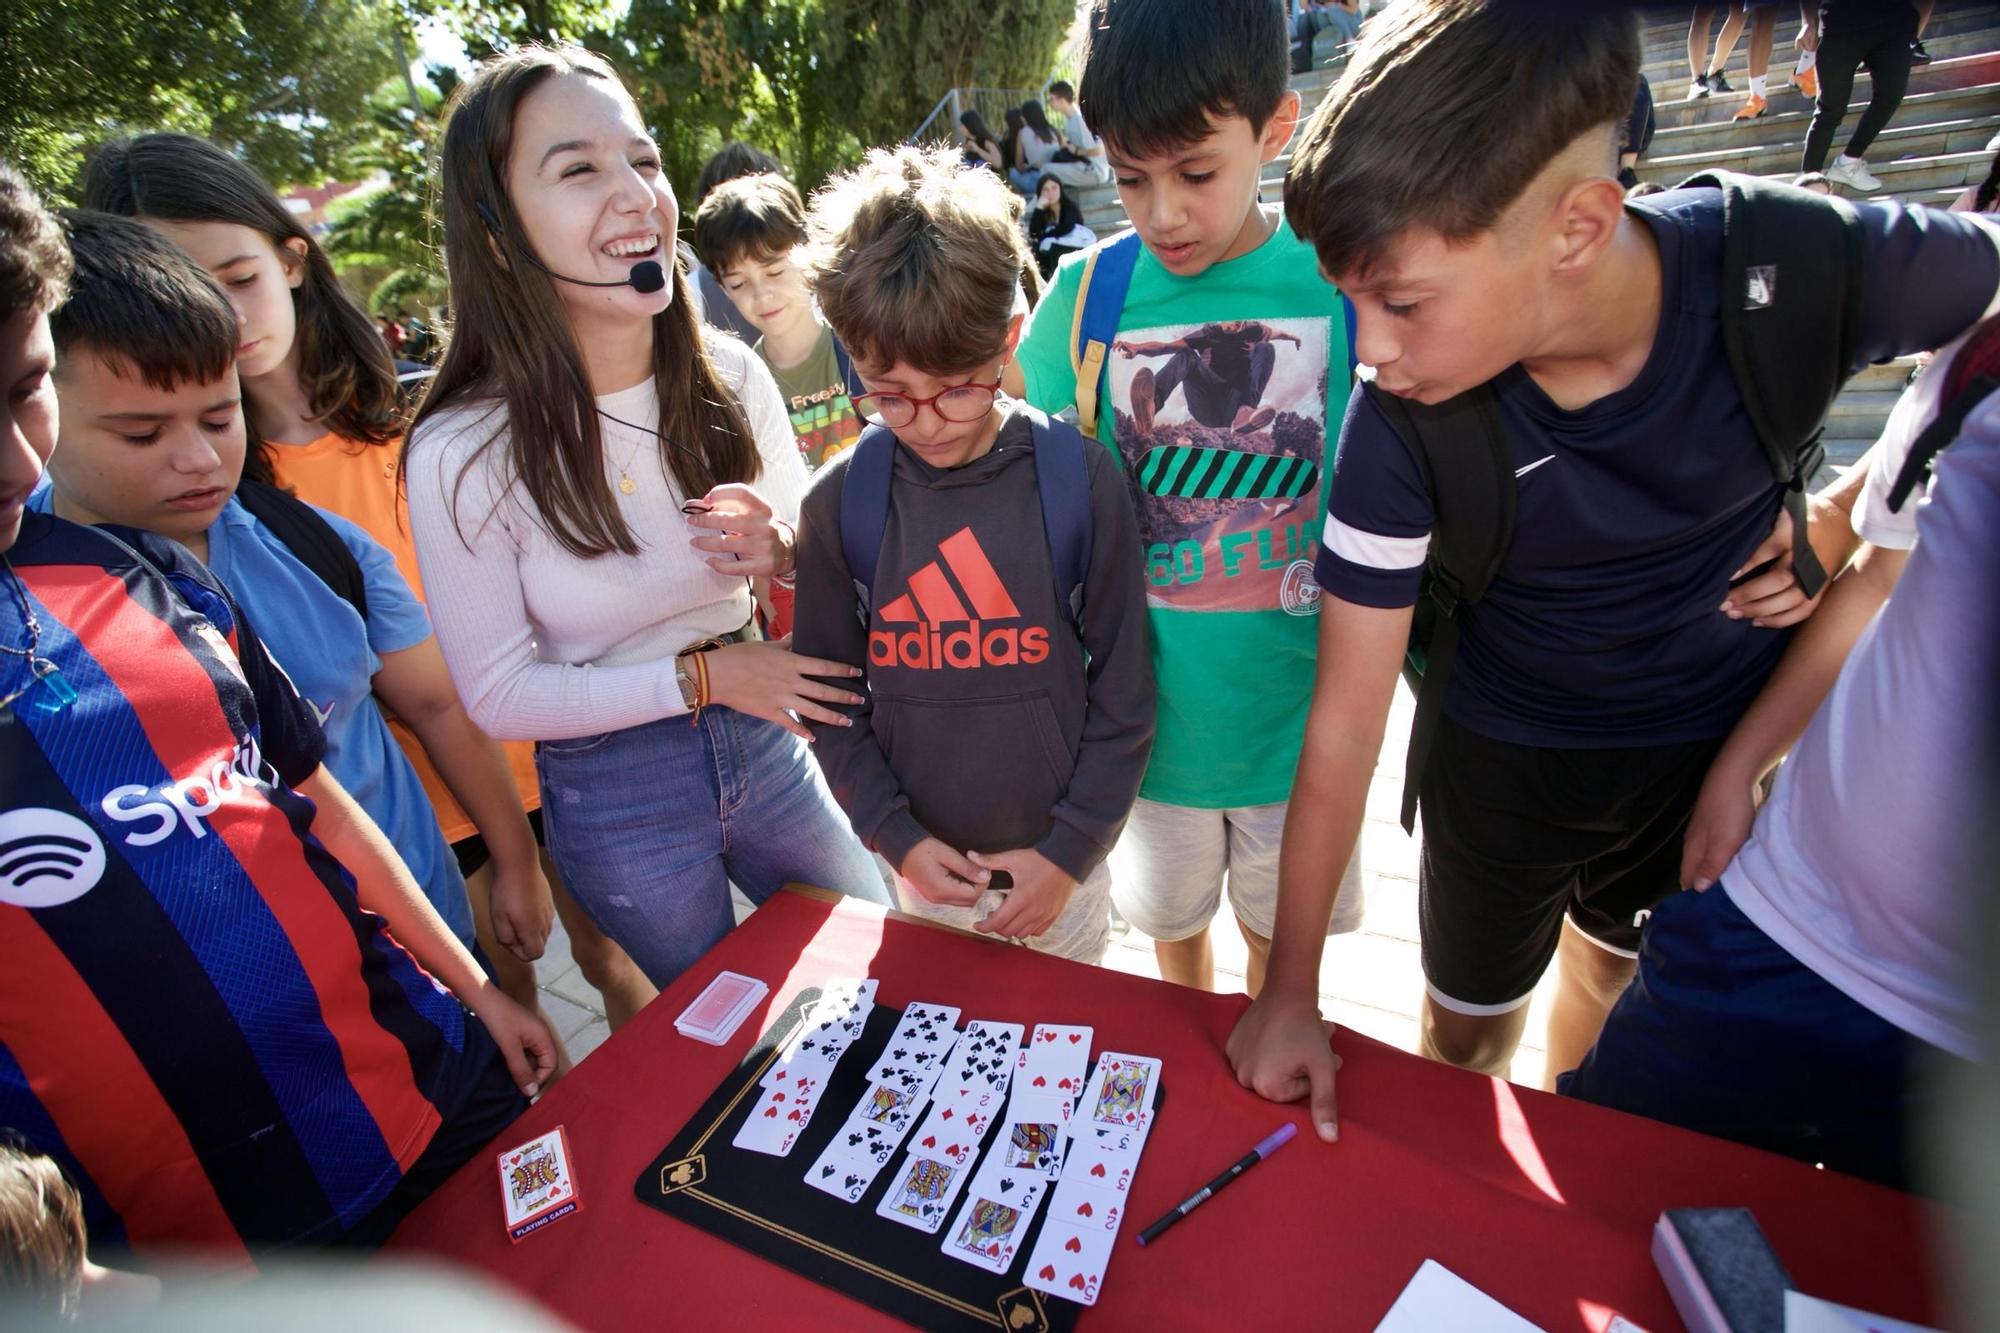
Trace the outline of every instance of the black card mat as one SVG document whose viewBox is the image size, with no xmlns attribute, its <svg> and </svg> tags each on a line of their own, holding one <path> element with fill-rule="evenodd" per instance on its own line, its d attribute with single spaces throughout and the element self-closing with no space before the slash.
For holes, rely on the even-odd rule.
<svg viewBox="0 0 2000 1333">
<path fill-rule="evenodd" d="M 1027 1288 L 1016 1274 L 998 1275 L 946 1256 L 941 1249 L 945 1228 L 931 1235 L 878 1216 L 875 1208 L 895 1180 L 903 1149 L 885 1163 L 869 1190 L 852 1204 L 808 1186 L 803 1177 L 868 1087 L 867 1072 L 877 1063 L 902 1011 L 878 1004 L 828 1080 L 809 1125 L 784 1158 L 735 1148 L 732 1140 L 759 1103 L 759 1082 L 820 991 L 806 989 L 639 1178 L 634 1187 L 640 1201 L 921 1328 L 1012 1333 L 1061 1333 L 1072 1328 L 1085 1307 Z M 1038 1231 L 1031 1227 L 1015 1258 L 1024 1265 Z M 926 1111 L 913 1118 L 905 1133 L 921 1122 Z M 989 1132 L 986 1151 L 999 1139 Z"/>
</svg>

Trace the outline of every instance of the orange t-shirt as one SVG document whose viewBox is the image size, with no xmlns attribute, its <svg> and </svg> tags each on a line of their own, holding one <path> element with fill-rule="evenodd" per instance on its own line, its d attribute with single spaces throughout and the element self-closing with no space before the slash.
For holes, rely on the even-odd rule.
<svg viewBox="0 0 2000 1333">
<path fill-rule="evenodd" d="M 419 600 L 425 596 L 410 530 L 406 501 L 397 483 L 398 443 L 370 447 L 330 433 L 306 445 L 272 445 L 271 450 L 277 481 L 305 500 L 344 517 L 359 526 L 391 553 L 400 571 Z M 390 717 L 390 727 L 419 775 L 447 840 L 456 842 L 478 831 L 452 794 L 416 736 L 400 720 Z M 531 742 L 504 742 L 503 746 L 527 810 L 539 808 L 540 800 Z"/>
</svg>

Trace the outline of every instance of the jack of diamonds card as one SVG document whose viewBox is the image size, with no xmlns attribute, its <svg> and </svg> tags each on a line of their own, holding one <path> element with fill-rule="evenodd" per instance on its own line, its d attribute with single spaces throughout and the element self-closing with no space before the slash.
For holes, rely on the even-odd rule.
<svg viewBox="0 0 2000 1333">
<path fill-rule="evenodd" d="M 510 1239 L 515 1243 L 560 1218 L 581 1210 L 581 1201 L 570 1165 L 564 1127 L 560 1127 L 498 1155 L 498 1165 L 505 1221 Z"/>
</svg>

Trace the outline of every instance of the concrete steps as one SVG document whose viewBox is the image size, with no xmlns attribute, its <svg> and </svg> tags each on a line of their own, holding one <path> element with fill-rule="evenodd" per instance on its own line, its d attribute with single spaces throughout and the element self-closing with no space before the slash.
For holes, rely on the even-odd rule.
<svg viewBox="0 0 2000 1333">
<path fill-rule="evenodd" d="M 2000 6 L 1986 4 L 1966 6 L 1955 11 L 1949 4 L 1939 6 L 1925 32 L 1924 43 L 1936 62 L 1992 49 L 1990 35 L 2000 24 Z M 1684 99 L 1692 80 L 1685 49 L 1685 19 L 1671 38 L 1645 37 L 1642 52 L 1642 70 L 1652 86 L 1656 102 Z M 1788 83 L 1799 54 L 1791 42 L 1798 30 L 1796 7 L 1782 8 L 1770 63 L 1774 83 L 1780 77 Z M 1748 64 L 1746 32 L 1724 66 L 1724 72 L 1739 92 L 1747 92 Z M 1710 38 L 1721 26 L 1719 17 Z"/>
</svg>

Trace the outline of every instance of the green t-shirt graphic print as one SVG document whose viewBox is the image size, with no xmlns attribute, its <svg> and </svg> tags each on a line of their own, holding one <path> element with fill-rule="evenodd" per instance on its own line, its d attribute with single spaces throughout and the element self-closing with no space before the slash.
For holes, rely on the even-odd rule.
<svg viewBox="0 0 2000 1333">
<path fill-rule="evenodd" d="M 1139 257 L 1101 382 L 1100 421 L 1134 491 L 1148 583 L 1159 694 L 1158 730 L 1142 796 L 1170 804 L 1219 809 L 1283 801 L 1290 791 L 1313 682 L 1319 599 L 1312 571 L 1326 512 L 1328 442 L 1344 416 L 1350 380 L 1342 299 L 1319 275 L 1314 252 L 1282 223 L 1258 249 L 1190 279 L 1169 274 L 1148 252 Z M 1074 405 L 1075 385 L 1069 345 L 1083 256 L 1066 259 L 1030 321 L 1019 352 L 1030 403 L 1052 412 Z"/>
</svg>

